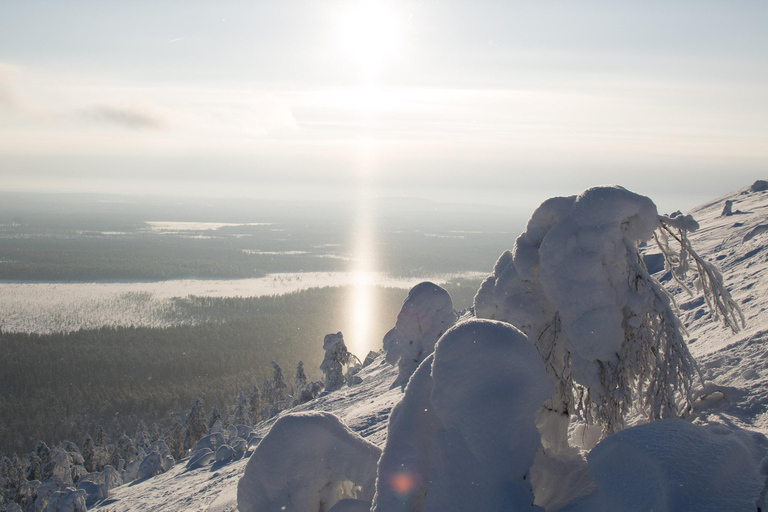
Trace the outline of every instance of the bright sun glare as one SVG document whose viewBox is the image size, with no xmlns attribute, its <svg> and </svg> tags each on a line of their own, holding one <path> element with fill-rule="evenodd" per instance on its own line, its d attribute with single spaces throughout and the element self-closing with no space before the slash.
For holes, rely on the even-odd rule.
<svg viewBox="0 0 768 512">
<path fill-rule="evenodd" d="M 399 50 L 402 40 L 402 24 L 388 2 L 377 0 L 362 0 L 355 3 L 340 19 L 338 34 L 341 46 L 345 54 L 359 67 L 364 81 L 373 81 L 384 63 L 393 58 Z"/>
</svg>

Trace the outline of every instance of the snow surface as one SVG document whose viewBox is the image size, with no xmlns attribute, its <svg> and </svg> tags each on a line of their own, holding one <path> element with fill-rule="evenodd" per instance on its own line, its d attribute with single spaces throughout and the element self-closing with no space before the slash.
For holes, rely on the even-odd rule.
<svg viewBox="0 0 768 512">
<path fill-rule="evenodd" d="M 694 425 L 679 418 L 653 422 L 622 431 L 605 439 L 587 455 L 591 474 L 597 484 L 597 491 L 584 501 L 565 508 L 562 512 L 610 512 L 683 511 L 712 512 L 757 510 L 755 499 L 763 490 L 765 475 L 760 475 L 760 464 L 765 453 L 766 438 L 743 430 L 734 431 L 723 425 Z M 697 461 L 697 465 L 685 462 L 689 460 Z"/>
<path fill-rule="evenodd" d="M 689 237 L 700 255 L 718 265 L 735 300 L 740 304 L 747 319 L 747 327 L 737 334 L 720 324 L 713 324 L 704 299 L 690 296 L 665 277 L 662 269 L 656 275 L 674 294 L 689 332 L 689 347 L 698 362 L 705 381 L 688 419 L 708 429 L 704 439 L 716 446 L 716 436 L 737 438 L 731 449 L 738 451 L 749 444 L 758 445 L 757 441 L 744 441 L 743 434 L 729 433 L 739 428 L 768 435 L 768 274 L 768 233 L 754 229 L 768 223 L 768 191 L 751 192 L 749 186 L 689 211 L 702 227 Z M 110 500 L 101 504 L 100 511 L 146 510 L 235 511 L 237 502 L 237 484 L 249 459 L 247 457 L 227 464 L 187 470 L 184 463 L 177 464 L 167 472 L 146 480 L 119 487 L 110 491 Z M 374 362 L 361 370 L 362 383 L 352 388 L 346 387 L 285 412 L 317 410 L 332 412 L 340 417 L 352 430 L 379 447 L 385 446 L 390 411 L 404 396 L 399 388 L 389 389 L 397 374 L 397 369 L 384 362 L 380 355 Z M 594 478 L 600 484 L 600 453 L 621 452 L 620 436 L 644 435 L 644 430 L 630 429 L 610 437 L 594 451 L 590 462 L 596 465 Z M 709 479 L 713 467 L 690 465 L 691 478 Z M 275 418 L 256 427 L 254 436 L 263 437 L 275 422 Z M 720 216 L 726 199 L 734 202 L 732 216 Z M 668 429 L 666 420 L 640 428 Z M 742 463 L 751 465 L 750 458 L 759 459 L 759 453 L 742 456 Z M 340 506 L 349 506 L 351 510 L 365 510 L 357 504 L 340 502 Z M 663 467 L 651 457 L 644 468 Z M 653 244 L 644 249 L 647 254 L 658 253 Z M 751 507 L 721 510 L 757 510 Z M 695 451 L 685 455 L 692 458 L 701 451 Z M 604 482 L 599 493 L 608 492 Z M 755 235 L 745 240 L 746 235 L 754 231 Z"/>
</svg>

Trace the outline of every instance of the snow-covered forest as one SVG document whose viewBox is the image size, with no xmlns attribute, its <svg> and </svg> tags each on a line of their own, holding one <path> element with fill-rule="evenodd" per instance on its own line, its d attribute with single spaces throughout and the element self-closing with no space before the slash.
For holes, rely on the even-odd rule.
<svg viewBox="0 0 768 512">
<path fill-rule="evenodd" d="M 687 212 L 661 215 L 651 200 L 618 187 L 594 187 L 577 196 L 548 199 L 533 213 L 525 229 L 500 257 L 474 296 L 473 307 L 456 312 L 456 291 L 423 282 L 408 293 L 379 349 L 361 361 L 348 353 L 343 334 L 328 328 L 318 360 L 289 367 L 274 362 L 263 367 L 264 381 L 232 395 L 226 405 L 205 410 L 205 400 L 191 400 L 191 407 L 165 430 L 139 423 L 134 434 L 109 438 L 103 427 L 76 443 L 37 444 L 30 455 L 3 458 L 0 470 L 7 510 L 113 510 L 322 511 L 533 510 L 582 512 L 625 511 L 766 511 L 768 452 L 766 333 L 768 298 L 765 290 L 768 224 L 768 182 L 758 182 Z"/>
</svg>

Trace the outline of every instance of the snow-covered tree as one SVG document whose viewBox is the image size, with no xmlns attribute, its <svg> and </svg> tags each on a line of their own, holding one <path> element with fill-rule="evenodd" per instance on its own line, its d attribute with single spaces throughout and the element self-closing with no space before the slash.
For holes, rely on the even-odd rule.
<svg viewBox="0 0 768 512">
<path fill-rule="evenodd" d="M 218 428 L 222 428 L 223 424 L 222 423 L 222 418 L 217 406 L 213 406 L 208 421 L 208 434 L 213 433 L 216 427 L 218 421 Z"/>
<path fill-rule="evenodd" d="M 105 429 L 102 425 L 98 425 L 96 436 L 94 441 L 96 446 L 101 448 L 106 449 L 108 445 L 108 435 Z"/>
<path fill-rule="evenodd" d="M 167 433 L 165 439 L 167 445 L 174 459 L 179 460 L 186 457 L 187 451 L 185 444 L 187 437 L 186 429 L 182 420 L 177 417 L 174 421 L 170 429 Z"/>
<path fill-rule="evenodd" d="M 273 379 L 272 377 L 274 398 L 273 403 L 282 401 L 286 399 L 288 386 L 284 380 L 283 373 L 281 367 L 274 361 L 271 362 L 273 369 Z"/>
<path fill-rule="evenodd" d="M 536 412 L 552 391 L 542 359 L 530 342 L 518 329 L 501 322 L 474 319 L 457 324 L 442 336 L 433 353 L 426 358 L 409 380 L 403 398 L 391 412 L 386 445 L 379 461 L 375 497 L 371 511 L 378 512 L 400 510 L 431 512 L 451 510 L 470 511 L 531 510 L 534 497 L 529 476 L 539 444 L 540 435 L 536 426 Z"/>
<path fill-rule="evenodd" d="M 2 457 L 2 461 L 0 461 L 0 494 L 6 502 L 12 502 L 18 501 L 19 497 L 19 491 L 24 481 L 24 475 L 22 465 L 17 456 L 13 459 L 6 457 Z"/>
<path fill-rule="evenodd" d="M 386 353 L 386 360 L 391 364 L 399 364 L 399 374 L 392 387 L 404 387 L 411 375 L 422 361 L 433 351 L 436 341 L 458 320 L 453 308 L 451 297 L 446 290 L 431 282 L 422 282 L 411 289 L 398 315 L 395 327 L 386 334 L 383 341 L 383 347 Z"/>
<path fill-rule="evenodd" d="M 46 443 L 39 440 L 29 458 L 29 464 L 27 470 L 27 480 L 45 480 L 43 469 L 48 462 L 50 462 L 51 452 Z"/>
<path fill-rule="evenodd" d="M 146 425 L 143 421 L 139 421 L 136 432 L 135 437 L 135 446 L 137 450 L 141 453 L 146 453 L 151 443 L 150 439 L 150 435 Z"/>
<path fill-rule="evenodd" d="M 240 392 L 237 397 L 232 416 L 231 425 L 251 425 L 252 421 L 250 415 L 250 405 L 244 392 Z"/>
<path fill-rule="evenodd" d="M 274 384 L 273 380 L 268 379 L 263 382 L 262 389 L 262 404 L 264 407 L 264 409 L 268 409 L 275 401 Z"/>
<path fill-rule="evenodd" d="M 506 251 L 497 262 L 492 275 L 483 283 L 474 300 L 477 317 L 502 320 L 517 326 L 534 341 L 545 364 L 555 390 L 545 409 L 551 413 L 549 419 L 560 426 L 545 432 L 560 431 L 556 437 L 564 440 L 570 414 L 577 413 L 589 423 L 600 423 L 606 435 L 622 428 L 625 415 L 634 407 L 644 410 L 648 419 L 676 416 L 682 407 L 690 406 L 692 385 L 698 370 L 684 340 L 685 330 L 678 319 L 672 296 L 648 272 L 639 253 L 638 243 L 655 238 L 673 275 L 682 284 L 692 258 L 699 273 L 699 282 L 715 317 L 720 316 L 735 330 L 740 314 L 715 268 L 696 255 L 686 235 L 699 227 L 690 216 L 660 217 L 652 200 L 618 187 L 595 187 L 578 196 L 549 198 L 534 212 L 524 232 L 518 238 L 512 252 Z"/>
<path fill-rule="evenodd" d="M 254 385 L 251 393 L 250 400 L 250 415 L 252 419 L 254 424 L 259 423 L 263 418 L 262 403 L 261 394 L 258 387 Z"/>
<path fill-rule="evenodd" d="M 320 369 L 325 375 L 325 390 L 330 392 L 340 389 L 345 383 L 343 367 L 349 362 L 349 353 L 345 344 L 342 333 L 327 334 L 324 339 L 323 348 L 325 352 L 324 360 L 321 364 Z"/>
<path fill-rule="evenodd" d="M 98 466 L 97 456 L 96 451 L 96 447 L 93 440 L 90 435 L 86 435 L 82 450 L 83 459 L 85 468 L 90 472 L 96 472 L 100 470 Z"/>
<path fill-rule="evenodd" d="M 304 369 L 304 365 L 303 361 L 299 361 L 297 367 L 294 382 L 293 390 L 292 395 L 297 398 L 300 395 L 301 391 L 307 384 L 307 378 Z"/>
<path fill-rule="evenodd" d="M 152 443 L 162 439 L 162 437 L 160 429 L 157 423 L 153 422 L 150 427 L 150 439 Z"/>
<path fill-rule="evenodd" d="M 320 381 L 314 381 L 305 386 L 299 395 L 298 399 L 298 403 L 301 404 L 308 402 L 312 400 L 320 395 L 324 388 L 324 383 Z"/>
<path fill-rule="evenodd" d="M 184 424 L 186 431 L 184 443 L 184 449 L 187 450 L 191 449 L 197 441 L 206 435 L 208 430 L 205 412 L 200 398 L 194 398 Z M 174 458 L 179 458 L 174 455 Z"/>
<path fill-rule="evenodd" d="M 120 460 L 123 460 L 125 464 L 128 464 L 134 460 L 136 460 L 139 454 L 130 437 L 123 433 L 119 439 L 116 447 L 110 459 L 110 465 L 118 468 Z"/>
</svg>

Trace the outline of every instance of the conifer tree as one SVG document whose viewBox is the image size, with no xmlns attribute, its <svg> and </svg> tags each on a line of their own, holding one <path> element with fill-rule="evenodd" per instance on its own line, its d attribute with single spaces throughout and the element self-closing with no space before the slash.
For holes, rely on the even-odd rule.
<svg viewBox="0 0 768 512">
<path fill-rule="evenodd" d="M 231 424 L 236 425 L 251 425 L 252 423 L 249 412 L 249 406 L 248 401 L 244 393 L 240 392 L 237 398 L 233 413 L 233 416 Z"/>
<path fill-rule="evenodd" d="M 282 370 L 280 366 L 274 361 L 271 362 L 273 369 L 273 380 L 272 378 L 274 389 L 274 403 L 282 401 L 286 399 L 287 389 L 288 387 L 284 380 Z"/>
<path fill-rule="evenodd" d="M 208 433 L 212 433 L 214 427 L 217 422 L 222 423 L 222 418 L 217 406 L 213 406 L 208 421 Z"/>
<path fill-rule="evenodd" d="M 148 429 L 143 421 L 139 421 L 135 438 L 135 447 L 138 451 L 142 451 L 146 453 L 151 443 L 150 440 L 150 435 Z"/>
<path fill-rule="evenodd" d="M 255 424 L 261 421 L 263 417 L 262 414 L 262 404 L 261 395 L 258 387 L 254 385 L 251 395 L 250 402 L 250 414 L 254 424 Z"/>
<path fill-rule="evenodd" d="M 206 435 L 208 430 L 206 422 L 206 418 L 202 403 L 199 398 L 194 398 L 189 412 L 185 421 L 186 435 L 184 441 L 184 449 L 187 450 L 193 448 L 197 441 Z"/>
<path fill-rule="evenodd" d="M 96 452 L 96 447 L 93 440 L 90 435 L 86 435 L 86 437 L 83 446 L 82 453 L 84 461 L 84 465 L 86 469 L 90 472 L 95 472 L 100 471 L 101 468 L 98 467 Z"/>
<path fill-rule="evenodd" d="M 298 398 L 302 390 L 306 387 L 307 383 L 307 378 L 304 369 L 304 365 L 303 361 L 299 361 L 297 367 L 294 382 L 293 397 Z"/>
<path fill-rule="evenodd" d="M 174 422 L 169 432 L 167 433 L 166 442 L 173 457 L 177 461 L 186 457 L 187 453 L 185 446 L 185 441 L 187 437 L 186 429 L 181 419 L 177 417 Z"/>
</svg>

